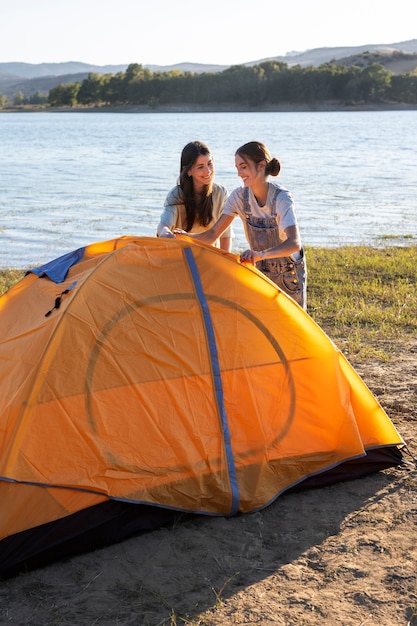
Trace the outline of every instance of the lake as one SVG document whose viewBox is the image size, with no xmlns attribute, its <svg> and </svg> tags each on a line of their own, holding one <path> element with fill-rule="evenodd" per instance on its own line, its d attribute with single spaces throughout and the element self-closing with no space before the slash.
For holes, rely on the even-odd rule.
<svg viewBox="0 0 417 626">
<path fill-rule="evenodd" d="M 282 163 L 281 176 L 272 179 L 290 189 L 295 197 L 298 219 L 303 241 L 307 245 L 333 247 L 347 244 L 384 245 L 408 245 L 417 243 L 417 111 L 345 111 L 341 112 L 211 113 L 135 113 L 82 112 L 0 113 L 0 267 L 24 268 L 42 263 L 89 243 L 125 235 L 154 236 L 166 194 L 177 181 L 181 148 L 190 140 L 199 139 L 208 143 L 214 155 L 217 181 L 231 190 L 241 184 L 234 167 L 234 150 L 249 140 L 261 140 Z M 246 245 L 241 224 L 235 219 L 234 251 L 245 249 Z"/>
</svg>

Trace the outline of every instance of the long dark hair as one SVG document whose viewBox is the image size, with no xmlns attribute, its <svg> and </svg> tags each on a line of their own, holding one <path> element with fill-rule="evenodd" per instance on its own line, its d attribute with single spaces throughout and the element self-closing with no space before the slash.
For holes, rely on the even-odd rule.
<svg viewBox="0 0 417 626">
<path fill-rule="evenodd" d="M 236 150 L 236 153 L 243 158 L 248 158 L 257 164 L 264 160 L 266 161 L 265 174 L 266 176 L 270 175 L 277 176 L 281 169 L 280 161 L 276 158 L 271 156 L 269 151 L 265 145 L 260 142 L 252 141 L 245 144 Z"/>
<path fill-rule="evenodd" d="M 197 195 L 194 189 L 193 178 L 187 173 L 200 155 L 210 156 L 211 152 L 207 145 L 199 141 L 192 141 L 185 146 L 182 151 L 181 158 L 179 184 L 182 192 L 182 196 L 180 201 L 184 204 L 186 212 L 186 227 L 185 229 L 188 233 L 192 228 L 197 217 L 202 226 L 208 226 L 213 217 L 212 188 L 212 182 L 205 187 L 203 194 Z"/>
</svg>

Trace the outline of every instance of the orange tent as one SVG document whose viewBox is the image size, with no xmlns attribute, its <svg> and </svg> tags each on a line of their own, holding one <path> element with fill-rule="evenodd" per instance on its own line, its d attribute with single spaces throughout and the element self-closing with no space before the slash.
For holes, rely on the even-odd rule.
<svg viewBox="0 0 417 626">
<path fill-rule="evenodd" d="M 234 256 L 187 239 L 125 238 L 90 245 L 32 271 L 0 299 L 0 574 L 6 575 L 23 565 L 38 565 L 55 556 L 98 542 L 106 543 L 160 523 L 177 511 L 227 516 L 263 508 L 289 489 L 353 477 L 401 462 L 403 441 L 383 409 L 340 352 L 308 315 L 257 270 L 239 264 Z"/>
</svg>

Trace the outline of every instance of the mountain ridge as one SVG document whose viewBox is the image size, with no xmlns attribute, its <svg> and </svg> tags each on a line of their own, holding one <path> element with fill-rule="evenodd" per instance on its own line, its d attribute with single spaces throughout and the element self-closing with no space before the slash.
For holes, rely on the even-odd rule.
<svg viewBox="0 0 417 626">
<path fill-rule="evenodd" d="M 34 64 L 22 62 L 0 62 L 0 92 L 9 97 L 21 91 L 26 97 L 38 92 L 46 94 L 57 84 L 81 81 L 86 78 L 90 72 L 101 74 L 122 72 L 126 70 L 129 64 L 97 65 L 74 61 L 63 62 Z M 268 57 L 261 59 L 238 64 L 249 67 L 268 61 L 284 62 L 290 67 L 297 65 L 304 66 L 318 66 L 328 62 L 336 62 L 367 53 L 379 53 L 389 55 L 393 55 L 397 53 L 416 54 L 416 67 L 417 65 L 417 39 L 388 44 L 373 44 L 357 46 L 347 46 L 315 48 L 301 52 L 293 51 L 283 56 Z M 175 70 L 194 73 L 211 72 L 220 72 L 232 66 L 186 62 L 169 65 L 161 65 L 143 64 L 144 67 L 154 72 L 165 72 Z"/>
</svg>

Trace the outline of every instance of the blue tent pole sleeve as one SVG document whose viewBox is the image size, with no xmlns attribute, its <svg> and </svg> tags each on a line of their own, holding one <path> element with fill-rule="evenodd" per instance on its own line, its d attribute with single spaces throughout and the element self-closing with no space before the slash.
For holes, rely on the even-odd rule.
<svg viewBox="0 0 417 626">
<path fill-rule="evenodd" d="M 186 248 L 184 252 L 191 274 L 198 300 L 202 310 L 203 318 L 207 337 L 214 384 L 217 404 L 220 417 L 227 460 L 230 484 L 232 494 L 231 515 L 235 515 L 238 511 L 240 499 L 235 465 L 231 443 L 231 436 L 224 404 L 224 395 L 216 341 L 212 320 L 208 304 L 202 286 L 198 269 L 191 248 Z"/>
</svg>

